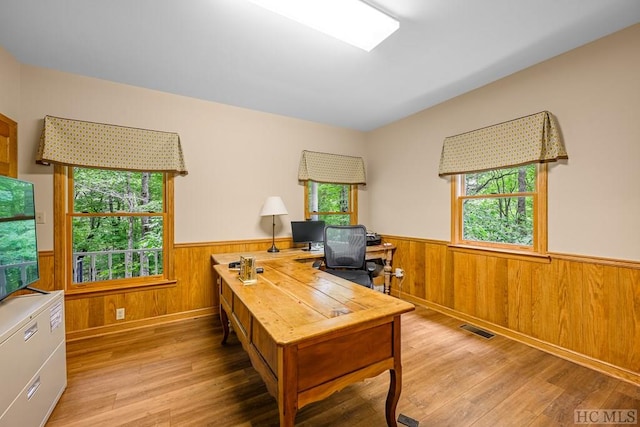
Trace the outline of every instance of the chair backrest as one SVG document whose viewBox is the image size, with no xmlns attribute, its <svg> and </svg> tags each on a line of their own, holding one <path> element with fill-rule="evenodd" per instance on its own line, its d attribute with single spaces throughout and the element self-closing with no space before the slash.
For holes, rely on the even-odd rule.
<svg viewBox="0 0 640 427">
<path fill-rule="evenodd" d="M 337 268 L 360 269 L 365 269 L 366 247 L 366 228 L 361 225 L 343 226 L 327 225 L 325 228 L 325 240 L 324 244 L 325 260 L 326 267 L 333 269 Z"/>
</svg>

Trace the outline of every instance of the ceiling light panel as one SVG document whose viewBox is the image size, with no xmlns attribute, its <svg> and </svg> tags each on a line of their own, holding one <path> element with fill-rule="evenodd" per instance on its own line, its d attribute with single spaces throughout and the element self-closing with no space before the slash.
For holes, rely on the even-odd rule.
<svg viewBox="0 0 640 427">
<path fill-rule="evenodd" d="M 249 0 L 255 4 L 354 46 L 369 52 L 399 28 L 399 22 L 395 19 L 359 0 Z"/>
</svg>

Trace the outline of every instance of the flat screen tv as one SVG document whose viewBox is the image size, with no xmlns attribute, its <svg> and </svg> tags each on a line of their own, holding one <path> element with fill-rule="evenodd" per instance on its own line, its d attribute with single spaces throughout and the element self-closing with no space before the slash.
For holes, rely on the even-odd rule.
<svg viewBox="0 0 640 427">
<path fill-rule="evenodd" d="M 299 244 L 303 243 L 308 244 L 308 248 L 305 250 L 312 250 L 312 243 L 324 243 L 324 237 L 325 221 L 312 221 L 308 220 L 306 221 L 291 221 L 292 233 L 292 239 L 294 243 Z"/>
<path fill-rule="evenodd" d="M 27 288 L 40 292 L 36 289 L 29 288 L 29 285 L 39 280 L 39 271 L 34 200 L 34 187 L 32 183 L 0 175 L 0 301 L 19 290 Z"/>
</svg>

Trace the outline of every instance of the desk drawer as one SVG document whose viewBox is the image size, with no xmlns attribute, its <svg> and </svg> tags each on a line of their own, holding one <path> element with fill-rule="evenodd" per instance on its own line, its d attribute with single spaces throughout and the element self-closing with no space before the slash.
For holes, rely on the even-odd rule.
<svg viewBox="0 0 640 427">
<path fill-rule="evenodd" d="M 236 321 L 240 327 L 243 334 L 247 337 L 248 341 L 252 340 L 251 339 L 251 323 L 252 315 L 248 309 L 238 298 L 234 296 L 233 299 L 233 316 Z"/>
<path fill-rule="evenodd" d="M 273 373 L 273 375 L 277 377 L 278 370 L 277 367 L 277 346 L 264 327 L 254 318 L 252 322 L 252 337 L 251 341 L 255 348 L 265 361 Z"/>
<path fill-rule="evenodd" d="M 227 307 L 232 307 L 233 295 L 233 294 L 228 284 L 223 280 L 221 280 L 220 287 L 220 297 L 222 301 L 220 301 L 225 303 Z"/>
<path fill-rule="evenodd" d="M 356 371 L 367 366 L 389 359 L 393 357 L 393 323 L 388 323 L 373 328 L 347 334 L 338 335 L 330 339 L 307 346 L 300 346 L 298 350 L 298 391 L 300 392 Z"/>
</svg>

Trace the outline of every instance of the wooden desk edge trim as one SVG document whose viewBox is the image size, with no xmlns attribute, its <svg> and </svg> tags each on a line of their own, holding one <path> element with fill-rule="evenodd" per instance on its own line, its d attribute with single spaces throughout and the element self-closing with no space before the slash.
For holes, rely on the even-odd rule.
<svg viewBox="0 0 640 427">
<path fill-rule="evenodd" d="M 395 367 L 394 356 L 390 358 L 365 367 L 336 379 L 324 383 L 306 390 L 299 391 L 298 398 L 298 408 L 302 408 L 308 404 L 322 400 L 356 382 L 377 376 Z"/>
</svg>

